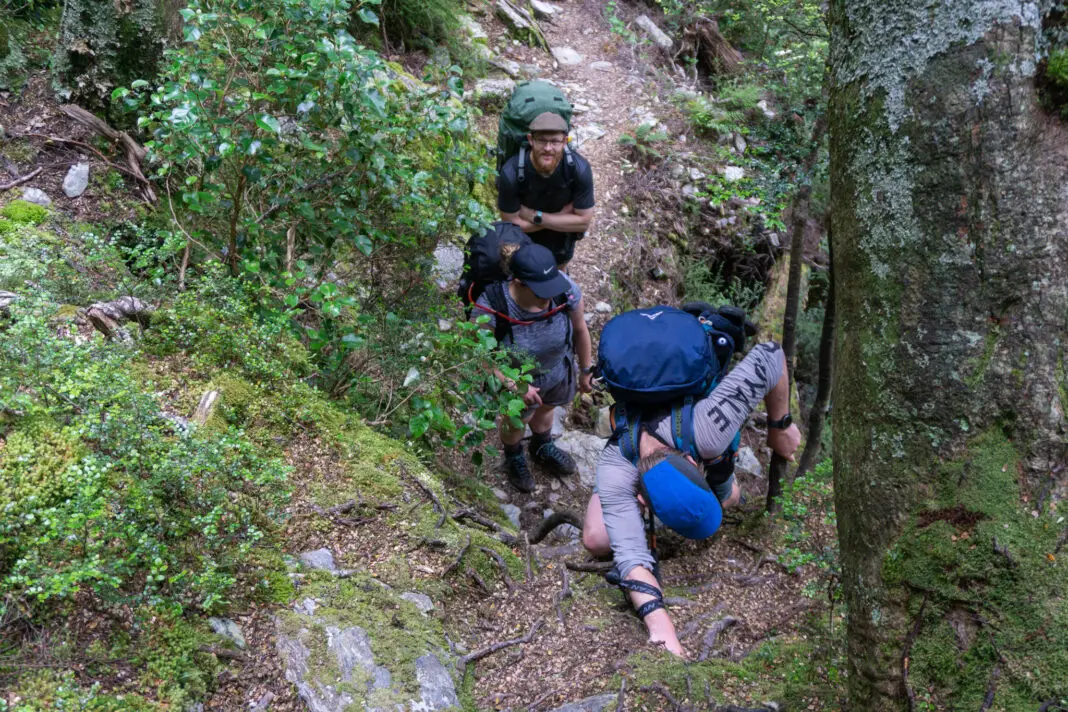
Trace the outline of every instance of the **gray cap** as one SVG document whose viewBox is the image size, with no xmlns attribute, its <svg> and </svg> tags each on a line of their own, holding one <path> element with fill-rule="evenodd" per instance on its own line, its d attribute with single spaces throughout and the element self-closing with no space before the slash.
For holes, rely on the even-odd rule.
<svg viewBox="0 0 1068 712">
<path fill-rule="evenodd" d="M 533 119 L 529 127 L 530 132 L 539 132 L 543 131 L 554 132 L 562 132 L 566 133 L 568 130 L 568 125 L 564 118 L 557 114 L 552 112 L 543 112 Z"/>
</svg>

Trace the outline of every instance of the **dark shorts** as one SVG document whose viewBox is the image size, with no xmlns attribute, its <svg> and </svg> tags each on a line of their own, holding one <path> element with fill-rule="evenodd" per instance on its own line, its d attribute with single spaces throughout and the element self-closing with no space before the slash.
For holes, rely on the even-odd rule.
<svg viewBox="0 0 1068 712">
<path fill-rule="evenodd" d="M 533 241 L 550 249 L 556 261 L 557 265 L 562 265 L 571 261 L 573 257 L 576 243 L 583 235 L 574 233 L 563 235 L 557 233 L 550 236 L 540 237 L 541 233 L 531 233 L 530 236 Z"/>
<path fill-rule="evenodd" d="M 538 378 L 534 378 L 534 385 L 538 387 L 543 406 L 567 406 L 573 401 L 577 391 L 577 381 L 573 359 L 565 359 L 567 367 L 560 378 L 552 381 L 544 381 Z M 535 412 L 539 406 L 528 406 L 522 415 L 522 420 L 527 421 Z"/>
</svg>

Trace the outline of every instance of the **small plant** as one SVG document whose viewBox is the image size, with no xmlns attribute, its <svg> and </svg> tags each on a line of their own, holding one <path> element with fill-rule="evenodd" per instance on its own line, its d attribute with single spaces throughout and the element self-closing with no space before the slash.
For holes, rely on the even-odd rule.
<svg viewBox="0 0 1068 712">
<path fill-rule="evenodd" d="M 646 123 L 641 125 L 635 129 L 626 130 L 620 137 L 617 142 L 628 150 L 630 161 L 640 167 L 647 168 L 662 160 L 664 156 L 657 148 L 658 144 L 666 142 L 669 137 L 667 133 L 655 130 L 655 125 Z"/>
<path fill-rule="evenodd" d="M 636 43 L 640 40 L 637 35 L 629 29 L 624 21 L 619 15 L 618 6 L 616 0 L 609 0 L 604 9 L 604 16 L 608 22 L 611 32 L 621 37 L 625 40 L 632 43 Z"/>
<path fill-rule="evenodd" d="M 16 199 L 4 206 L 0 211 L 1 216 L 15 223 L 34 225 L 39 225 L 47 219 L 48 211 L 45 207 L 19 199 Z"/>
<path fill-rule="evenodd" d="M 820 573 L 820 578 L 827 580 L 831 597 L 837 598 L 840 594 L 840 566 L 836 533 L 836 517 L 834 508 L 832 483 L 833 467 L 830 459 L 822 462 L 812 471 L 785 485 L 783 493 L 778 500 L 782 510 L 779 516 L 785 526 L 783 533 L 785 547 L 778 561 L 792 571 L 796 571 L 805 566 L 814 566 Z"/>
</svg>

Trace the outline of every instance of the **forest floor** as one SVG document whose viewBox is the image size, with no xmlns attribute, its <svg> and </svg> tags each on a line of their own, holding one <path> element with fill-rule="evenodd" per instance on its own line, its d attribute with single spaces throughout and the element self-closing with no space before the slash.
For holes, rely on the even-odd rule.
<svg viewBox="0 0 1068 712">
<path fill-rule="evenodd" d="M 675 599 L 670 611 L 690 657 L 686 662 L 647 642 L 647 632 L 619 591 L 597 574 L 568 569 L 592 565 L 577 539 L 555 533 L 535 549 L 532 577 L 513 581 L 458 578 L 449 584 L 453 593 L 440 601 L 447 629 L 460 654 L 521 636 L 542 621 L 531 644 L 512 646 L 469 666 L 465 683 L 479 710 L 549 710 L 599 694 L 622 692 L 626 704 L 618 709 L 713 709 L 722 702 L 767 710 L 769 680 L 737 665 L 772 638 L 781 650 L 805 636 L 800 621 L 827 606 L 802 593 L 814 580 L 813 572 L 790 573 L 775 557 L 776 534 L 763 513 L 766 479 L 739 474 L 747 504 L 726 516 L 724 529 L 709 541 L 692 542 L 668 535 L 662 543 L 666 595 Z M 576 65 L 557 64 L 546 52 L 508 42 L 506 57 L 543 68 L 542 77 L 558 83 L 579 108 L 573 121 L 579 136 L 602 135 L 579 142 L 578 149 L 593 167 L 598 214 L 586 238 L 579 243 L 569 271 L 584 290 L 594 338 L 612 313 L 595 311 L 597 302 L 615 303 L 624 296 L 617 267 L 640 251 L 641 222 L 627 210 L 628 165 L 618 139 L 626 131 L 653 117 L 677 138 L 686 130 L 673 107 L 659 96 L 665 74 L 610 28 L 603 3 L 593 0 L 557 2 L 562 13 L 542 26 L 552 48 L 570 47 L 583 57 Z M 495 466 L 481 474 L 503 502 L 519 508 L 522 527 L 530 536 L 542 522 L 545 510 L 566 511 L 581 516 L 592 493 L 576 476 L 558 481 L 535 468 L 536 492 L 518 495 Z M 389 563 L 399 544 L 395 533 L 374 525 L 335 536 L 301 526 L 299 520 L 291 529 L 292 553 L 326 545 L 373 574 Z M 207 709 L 229 710 L 240 700 L 247 704 L 271 689 L 276 696 L 270 709 L 291 709 L 297 703 L 295 691 L 276 677 L 279 667 L 269 636 L 253 644 L 257 656 L 207 704 Z M 411 576 L 426 579 L 438 578 L 455 557 L 408 551 Z M 315 464 L 317 480 L 330 469 L 328 456 L 312 456 L 291 450 L 289 459 L 301 470 Z M 674 300 L 656 281 L 637 287 L 650 300 Z M 470 463 L 438 461 L 460 479 L 471 474 Z M 749 428 L 743 439 L 760 454 L 764 432 Z M 506 31 L 496 20 L 481 19 L 494 42 Z M 832 709 L 833 700 L 806 699 L 807 709 Z M 767 656 L 768 675 L 778 678 L 788 673 Z M 496 131 L 496 115 L 486 111 L 483 130 Z M 294 514 L 309 507 L 297 497 Z M 247 621 L 254 630 L 271 631 L 253 620 Z M 709 632 L 728 623 L 718 636 Z"/>
</svg>

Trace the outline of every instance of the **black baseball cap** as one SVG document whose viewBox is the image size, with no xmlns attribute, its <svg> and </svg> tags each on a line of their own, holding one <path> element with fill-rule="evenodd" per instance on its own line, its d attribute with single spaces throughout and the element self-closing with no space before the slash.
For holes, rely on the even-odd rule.
<svg viewBox="0 0 1068 712">
<path fill-rule="evenodd" d="M 513 276 L 528 286 L 537 297 L 544 299 L 550 299 L 568 291 L 571 282 L 557 269 L 555 258 L 549 248 L 536 244 L 529 244 L 516 251 L 511 259 L 511 267 Z"/>
</svg>

